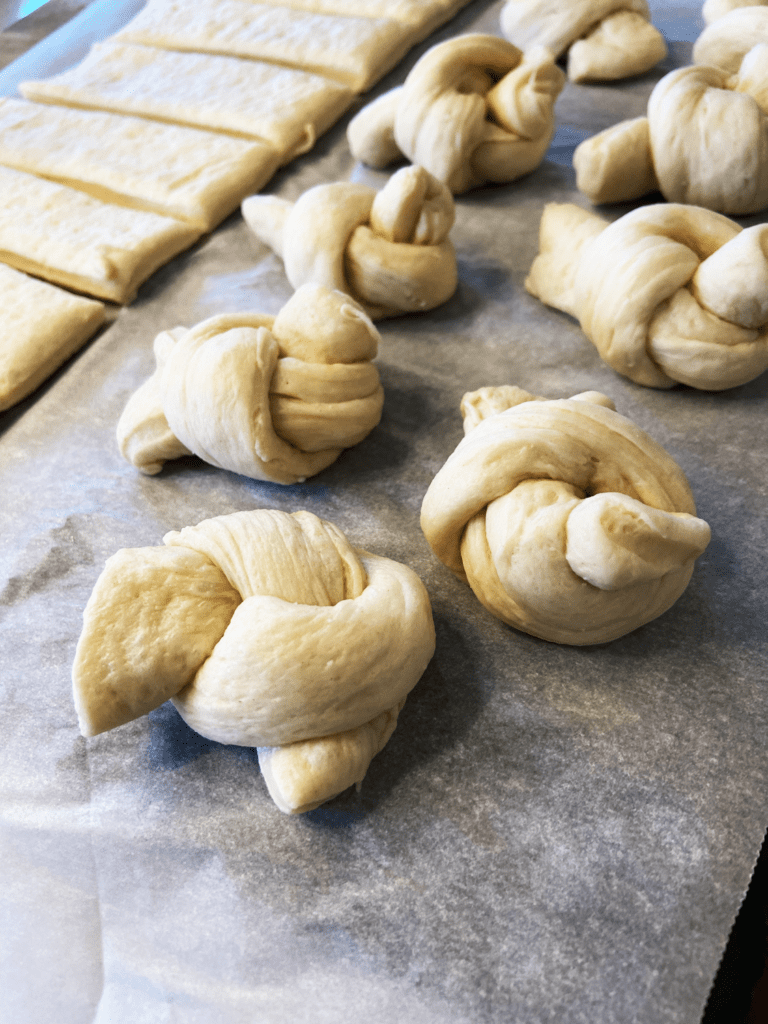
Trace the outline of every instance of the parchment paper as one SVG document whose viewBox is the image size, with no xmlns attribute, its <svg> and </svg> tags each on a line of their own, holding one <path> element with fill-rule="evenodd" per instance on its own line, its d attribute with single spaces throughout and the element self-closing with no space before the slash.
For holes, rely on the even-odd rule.
<svg viewBox="0 0 768 1024">
<path fill-rule="evenodd" d="M 142 478 L 117 452 L 114 427 L 128 397 L 153 369 L 152 339 L 160 329 L 243 308 L 275 313 L 291 293 L 280 261 L 250 235 L 239 215 L 151 278 L 132 305 L 32 398 L 0 416 L 1 644 L 0 1020 L 17 1024 L 283 1024 L 402 1024 L 697 1022 L 768 823 L 766 752 L 766 376 L 723 394 L 642 389 L 605 367 L 573 319 L 542 306 L 523 290 L 545 200 L 588 202 L 576 192 L 570 158 L 578 140 L 622 118 L 643 113 L 652 86 L 668 69 L 689 62 L 691 42 L 702 28 L 698 3 L 651 4 L 672 52 L 655 71 L 627 83 L 567 87 L 558 104 L 560 127 L 544 165 L 521 182 L 460 197 L 454 237 L 461 281 L 455 298 L 433 313 L 383 322 L 379 361 L 386 397 L 382 425 L 323 474 L 293 488 L 257 483 L 185 458 L 154 478 Z M 437 654 L 407 703 L 392 741 L 374 761 L 363 786 L 302 817 L 283 817 L 268 798 L 253 750 L 210 743 L 187 729 L 171 705 L 94 740 L 80 738 L 70 695 L 70 671 L 82 610 L 106 559 L 120 547 L 159 544 L 164 533 L 222 513 L 259 507 L 311 510 L 341 526 L 355 544 L 411 564 L 429 587 L 438 633 Z M 464 391 L 505 381 L 553 398 L 600 389 L 675 456 L 714 535 L 683 598 L 660 619 L 609 645 L 579 649 L 555 646 L 514 631 L 492 617 L 431 554 L 417 524 L 426 486 L 463 435 L 457 406 Z M 291 200 L 315 183 L 351 178 L 383 184 L 387 177 L 355 166 L 345 142 L 344 121 L 268 186 Z M 427 43 L 468 30 L 499 32 L 499 3 L 476 2 Z M 119 14 L 120 3 L 99 0 L 66 27 L 68 40 Z M 25 57 L 24 75 L 68 60 L 59 33 Z M 375 91 L 400 82 L 425 43 Z M 612 220 L 630 207 L 602 210 Z"/>
</svg>

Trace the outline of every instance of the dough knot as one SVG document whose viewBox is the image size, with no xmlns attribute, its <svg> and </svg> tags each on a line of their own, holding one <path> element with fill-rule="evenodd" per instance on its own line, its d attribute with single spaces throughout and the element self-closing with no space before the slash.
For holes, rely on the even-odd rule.
<svg viewBox="0 0 768 1024">
<path fill-rule="evenodd" d="M 548 47 L 557 58 L 568 52 L 568 77 L 575 82 L 620 79 L 643 73 L 651 68 L 666 56 L 667 50 L 662 34 L 650 23 L 650 12 L 646 0 L 568 0 L 564 2 L 549 0 L 508 0 L 500 14 L 501 29 L 505 37 L 521 48 L 539 44 Z"/>
<path fill-rule="evenodd" d="M 540 229 L 540 250 L 526 281 L 526 288 L 544 302 L 576 317 L 606 363 L 640 385 L 663 388 L 682 383 L 704 390 L 721 390 L 749 382 L 768 368 L 768 224 L 742 229 L 734 221 L 706 209 L 674 204 L 653 205 L 639 208 L 611 224 L 571 204 L 550 204 L 545 208 Z"/>
<path fill-rule="evenodd" d="M 384 167 L 403 156 L 423 166 L 457 195 L 483 183 L 508 183 L 538 167 L 555 133 L 554 104 L 566 80 L 548 49 L 537 45 L 525 53 L 501 38 L 472 33 L 435 45 L 417 62 L 402 86 L 388 92 L 361 110 L 349 124 L 348 139 L 353 156 L 372 167 Z"/>
<path fill-rule="evenodd" d="M 733 72 L 699 64 L 672 71 L 658 82 L 649 98 L 647 116 L 622 122 L 582 142 L 574 153 L 578 188 L 595 203 L 614 202 L 637 198 L 653 190 L 660 190 L 667 201 L 702 206 L 722 213 L 738 215 L 756 212 L 768 206 L 768 34 L 765 42 L 751 47 Z"/>
<path fill-rule="evenodd" d="M 465 395 L 462 405 L 467 433 L 432 482 L 424 498 L 420 523 L 436 556 L 469 585 L 486 608 L 507 623 L 533 635 L 559 643 L 584 645 L 611 641 L 662 614 L 681 596 L 692 574 L 694 561 L 709 543 L 709 526 L 697 517 L 687 479 L 672 458 L 644 432 L 615 411 L 611 400 L 594 391 L 566 400 L 546 401 L 514 387 L 497 387 Z"/>
<path fill-rule="evenodd" d="M 209 740 L 259 747 L 259 758 L 272 796 L 283 810 L 305 810 L 361 780 L 372 757 L 383 747 L 395 726 L 399 710 L 434 652 L 434 630 L 428 597 L 418 577 L 406 566 L 352 547 L 339 529 L 310 513 L 259 510 L 218 517 L 164 536 L 164 546 L 122 550 L 109 559 L 86 607 L 73 670 L 74 699 L 83 735 L 92 736 L 135 719 L 171 698 L 186 723 Z"/>
<path fill-rule="evenodd" d="M 288 279 L 295 289 L 310 281 L 350 294 L 373 319 L 431 309 L 445 302 L 454 293 L 457 283 L 456 253 L 448 237 L 455 215 L 453 197 L 444 185 L 421 167 L 413 166 L 399 170 L 381 191 L 356 183 L 321 184 L 309 190 L 294 204 L 273 196 L 254 195 L 242 203 L 243 216 L 257 237 L 283 258 Z"/>
<path fill-rule="evenodd" d="M 384 398 L 377 369 L 370 361 L 376 356 L 379 335 L 365 312 L 346 295 L 312 284 L 298 290 L 276 317 L 257 314 L 228 314 L 211 318 L 190 329 L 178 328 L 158 334 L 154 348 L 157 364 L 156 372 L 130 399 L 116 429 L 121 453 L 146 474 L 158 473 L 166 460 L 193 453 L 210 464 L 257 479 L 289 484 L 304 480 L 330 465 L 344 449 L 360 442 L 379 422 Z"/>
<path fill-rule="evenodd" d="M 693 58 L 696 63 L 716 67 L 730 74 L 736 74 L 744 57 L 755 45 L 768 42 L 768 2 L 764 0 L 707 0 L 702 9 L 702 14 L 707 26 L 695 42 L 693 49 Z"/>
</svg>

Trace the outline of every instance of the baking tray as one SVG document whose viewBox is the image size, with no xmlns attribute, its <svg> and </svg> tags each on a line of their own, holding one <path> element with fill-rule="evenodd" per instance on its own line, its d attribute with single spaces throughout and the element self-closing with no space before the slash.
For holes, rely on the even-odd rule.
<svg viewBox="0 0 768 1024">
<path fill-rule="evenodd" d="M 275 313 L 291 293 L 279 260 L 249 234 L 239 214 L 153 276 L 107 329 L 30 398 L 0 416 L 2 742 L 0 746 L 1 1018 L 19 1024 L 153 1024 L 171 1022 L 497 1024 L 698 1022 L 768 823 L 765 553 L 767 376 L 722 394 L 641 389 L 605 367 L 572 319 L 540 305 L 522 287 L 537 248 L 538 220 L 546 200 L 588 202 L 576 192 L 571 159 L 576 142 L 621 118 L 643 113 L 652 85 L 669 69 L 689 62 L 691 42 L 702 28 L 698 2 L 651 5 L 670 43 L 670 57 L 652 73 L 616 85 L 567 86 L 558 103 L 559 129 L 543 166 L 522 181 L 459 197 L 454 232 L 461 280 L 455 297 L 434 312 L 384 321 L 378 362 L 387 398 L 380 427 L 321 475 L 291 488 L 255 482 L 185 458 L 168 466 L 158 478 L 142 478 L 116 451 L 115 424 L 129 396 L 153 369 L 152 341 L 158 330 L 241 309 Z M 70 694 L 70 670 L 84 605 L 107 557 L 122 547 L 159 544 L 164 533 L 218 514 L 259 507 L 309 510 L 335 522 L 359 546 L 406 562 L 422 576 L 433 602 L 438 641 L 436 654 L 362 786 L 301 817 L 281 816 L 266 794 L 254 750 L 213 744 L 188 730 L 171 705 L 90 741 L 79 736 Z M 463 433 L 457 406 L 464 391 L 502 382 L 555 398 L 597 388 L 669 450 L 683 467 L 713 538 L 681 600 L 661 618 L 609 645 L 577 649 L 555 646 L 512 630 L 491 616 L 432 555 L 417 526 L 422 494 Z M 113 31 L 132 5 L 99 0 L 0 75 L 0 90 L 12 92 L 18 79 L 56 71 L 82 56 L 90 40 Z M 267 187 L 291 200 L 315 183 L 352 178 L 382 185 L 387 177 L 355 165 L 345 144 L 345 119 Z M 430 41 L 470 30 L 498 32 L 499 3 L 474 3 Z M 400 82 L 424 43 L 375 92 Z M 611 220 L 631 207 L 601 210 Z"/>
</svg>

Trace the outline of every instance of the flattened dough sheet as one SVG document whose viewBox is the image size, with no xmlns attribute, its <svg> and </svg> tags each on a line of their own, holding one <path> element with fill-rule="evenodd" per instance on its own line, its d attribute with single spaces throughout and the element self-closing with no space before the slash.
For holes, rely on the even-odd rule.
<svg viewBox="0 0 768 1024">
<path fill-rule="evenodd" d="M 328 15 L 242 0 L 196 0 L 193 6 L 185 0 L 149 0 L 147 6 L 113 39 L 120 41 L 171 49 L 214 53 L 266 61 L 323 74 L 359 91 L 368 89 L 399 61 L 415 41 L 415 34 L 408 26 L 391 19 Z"/>
<path fill-rule="evenodd" d="M 317 13 L 342 15 L 373 18 L 386 18 L 403 23 L 416 33 L 413 40 L 414 44 L 424 38 L 455 15 L 460 9 L 468 4 L 470 0 L 260 0 L 261 3 Z"/>
<path fill-rule="evenodd" d="M 26 397 L 92 336 L 105 319 L 105 308 L 102 303 L 71 294 L 55 286 L 32 278 L 0 263 L 0 299 L 3 311 L 3 330 L 0 334 L 0 410 L 5 410 Z"/>
<path fill-rule="evenodd" d="M 0 262 L 96 297 L 122 303 L 130 301 L 141 283 L 156 269 L 195 241 L 202 232 L 188 224 L 154 214 L 105 203 L 77 190 L 16 170 L 0 167 Z"/>
<path fill-rule="evenodd" d="M 311 148 L 316 138 L 331 126 L 354 101 L 354 93 L 347 87 L 314 74 L 261 62 L 208 54 L 176 52 L 109 41 L 94 45 L 84 61 L 58 76 L 20 83 L 20 91 L 29 100 L 113 111 L 262 140 L 277 148 L 282 163 Z"/>
<path fill-rule="evenodd" d="M 0 97 L 0 164 L 78 188 L 104 201 L 146 210 L 188 222 L 202 231 L 210 231 L 240 204 L 245 197 L 259 190 L 270 179 L 278 165 L 278 152 L 267 144 L 119 114 L 40 104 Z"/>
</svg>

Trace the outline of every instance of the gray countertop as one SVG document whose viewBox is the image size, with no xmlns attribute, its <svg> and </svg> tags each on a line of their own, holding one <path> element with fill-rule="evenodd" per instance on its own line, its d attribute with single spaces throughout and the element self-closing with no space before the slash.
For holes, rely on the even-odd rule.
<svg viewBox="0 0 768 1024">
<path fill-rule="evenodd" d="M 315 478 L 291 488 L 259 483 L 183 458 L 155 478 L 141 477 L 117 452 L 114 427 L 127 398 L 153 369 L 152 339 L 163 328 L 249 308 L 274 314 L 291 293 L 279 260 L 250 235 L 239 214 L 156 274 L 107 329 L 28 400 L 0 415 L 0 681 L 3 740 L 0 746 L 0 987 L 6 1019 L 17 1024 L 153 1024 L 167 1022 L 435 1024 L 695 1024 L 699 1019 L 768 823 L 766 592 L 766 420 L 768 376 L 722 394 L 641 389 L 605 367 L 573 319 L 541 306 L 522 286 L 536 249 L 540 213 L 546 200 L 586 202 L 575 189 L 571 158 L 575 142 L 622 117 L 642 113 L 652 86 L 668 69 L 686 63 L 701 23 L 696 2 L 651 5 L 671 54 L 654 72 L 617 85 L 567 86 L 558 104 L 559 129 L 543 166 L 520 182 L 459 197 L 454 232 L 460 283 L 455 297 L 433 313 L 384 321 L 378 362 L 386 395 L 383 421 L 368 438 Z M 171 705 L 90 741 L 79 736 L 70 693 L 70 670 L 85 603 L 107 557 L 119 548 L 158 544 L 165 532 L 226 512 L 257 507 L 306 508 L 334 522 L 359 546 L 406 562 L 421 575 L 433 600 L 438 651 L 361 787 L 300 818 L 281 816 L 267 796 L 252 749 L 220 746 L 190 732 Z M 507 382 L 553 398 L 598 389 L 675 455 L 714 534 L 682 599 L 661 618 L 608 646 L 558 647 L 517 632 L 492 617 L 432 555 L 417 525 L 420 503 L 429 482 L 462 436 L 458 403 L 465 390 Z M 267 187 L 292 200 L 316 182 L 353 179 L 382 183 L 387 177 L 356 166 L 346 146 L 343 121 Z M 25 56 L 22 70 L 59 66 L 71 47 L 119 15 L 120 0 L 98 0 Z M 475 2 L 431 41 L 469 30 L 498 32 L 499 3 Z M 400 82 L 425 43 L 375 91 Z M 11 64 L 1 82 L 9 92 L 17 70 Z M 629 206 L 600 211 L 613 220 Z"/>
</svg>

